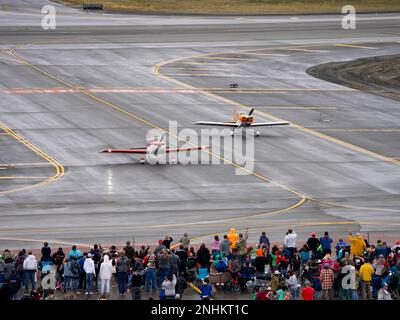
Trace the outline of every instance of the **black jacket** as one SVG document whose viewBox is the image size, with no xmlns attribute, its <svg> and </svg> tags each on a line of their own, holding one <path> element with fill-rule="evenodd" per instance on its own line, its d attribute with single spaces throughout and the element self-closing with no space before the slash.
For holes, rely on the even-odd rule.
<svg viewBox="0 0 400 320">
<path fill-rule="evenodd" d="M 257 256 L 254 261 L 254 265 L 256 269 L 257 272 L 261 272 L 264 273 L 265 271 L 265 266 L 267 263 L 267 259 L 263 256 Z"/>
<path fill-rule="evenodd" d="M 318 250 L 317 249 L 320 244 L 320 240 L 318 238 L 314 237 L 310 237 L 307 241 L 307 244 L 310 250 L 314 251 Z"/>
<path fill-rule="evenodd" d="M 209 249 L 204 247 L 205 248 L 200 248 L 197 252 L 197 261 L 200 265 L 204 267 L 208 267 L 210 264 L 211 257 Z"/>
<path fill-rule="evenodd" d="M 131 286 L 134 287 L 141 287 L 143 283 L 143 277 L 144 271 L 139 271 L 141 272 L 133 272 L 132 275 L 132 282 Z"/>
<path fill-rule="evenodd" d="M 134 255 L 134 248 L 131 246 L 127 246 L 125 247 L 124 248 L 124 249 L 126 257 L 128 257 L 129 259 L 133 259 L 132 258 Z"/>
</svg>

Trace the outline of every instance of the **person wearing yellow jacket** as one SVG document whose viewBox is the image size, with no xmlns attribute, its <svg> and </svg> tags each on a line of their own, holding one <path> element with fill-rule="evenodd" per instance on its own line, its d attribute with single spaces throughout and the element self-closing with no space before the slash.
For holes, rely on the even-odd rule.
<svg viewBox="0 0 400 320">
<path fill-rule="evenodd" d="M 374 270 L 370 262 L 366 259 L 364 264 L 361 266 L 359 271 L 359 275 L 361 282 L 361 296 L 362 300 L 365 300 L 366 296 L 370 299 L 372 298 L 371 289 L 371 281 L 373 277 L 374 271 Z"/>
<path fill-rule="evenodd" d="M 231 228 L 229 234 L 227 235 L 228 237 L 228 239 L 231 243 L 230 247 L 232 251 L 236 248 L 236 245 L 239 237 L 234 228 Z"/>
<path fill-rule="evenodd" d="M 366 248 L 366 244 L 362 236 L 358 233 L 357 232 L 355 236 L 352 236 L 352 234 L 350 231 L 348 239 L 351 245 L 350 250 L 351 253 L 358 256 L 362 256 L 364 251 Z"/>
</svg>

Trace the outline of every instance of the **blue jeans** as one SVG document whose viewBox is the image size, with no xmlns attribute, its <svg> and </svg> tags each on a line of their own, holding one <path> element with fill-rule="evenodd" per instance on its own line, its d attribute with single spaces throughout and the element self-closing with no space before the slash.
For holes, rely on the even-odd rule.
<svg viewBox="0 0 400 320">
<path fill-rule="evenodd" d="M 296 249 L 295 247 L 287 247 L 286 249 L 288 253 L 289 257 L 289 262 L 292 266 L 292 261 L 294 253 Z"/>
<path fill-rule="evenodd" d="M 94 274 L 92 273 L 88 273 L 90 274 L 86 274 L 86 292 L 88 293 L 93 292 L 93 284 Z"/>
<path fill-rule="evenodd" d="M 25 280 L 24 271 L 18 271 L 17 274 L 17 278 L 20 282 L 19 281 L 20 285 L 19 288 L 22 287 L 20 286 L 25 284 Z"/>
<path fill-rule="evenodd" d="M 170 268 L 168 267 L 160 267 L 159 269 L 158 286 L 160 288 L 162 283 L 166 277 L 170 274 Z"/>
<path fill-rule="evenodd" d="M 24 285 L 26 290 L 30 289 L 29 288 L 29 284 L 30 282 L 32 286 L 32 290 L 35 290 L 36 283 L 35 280 L 35 275 L 36 271 L 34 270 L 24 270 Z"/>
<path fill-rule="evenodd" d="M 291 288 L 290 291 L 292 296 L 292 300 L 297 300 L 297 298 L 298 288 L 294 289 Z"/>
<path fill-rule="evenodd" d="M 278 267 L 279 273 L 280 271 L 282 275 L 286 277 L 287 273 L 287 269 L 282 266 L 280 266 Z"/>
<path fill-rule="evenodd" d="M 72 279 L 71 277 L 72 286 L 72 290 L 73 292 L 77 292 L 79 290 L 79 286 L 80 278 L 74 277 Z"/>
<path fill-rule="evenodd" d="M 69 276 L 65 276 L 64 274 L 64 290 L 67 291 L 71 290 L 71 277 Z"/>
<path fill-rule="evenodd" d="M 150 283 L 151 281 L 153 291 L 157 290 L 156 289 L 156 270 L 153 268 L 147 268 L 145 272 L 145 290 L 148 291 L 149 291 L 150 287 Z"/>
<path fill-rule="evenodd" d="M 118 282 L 119 292 L 120 294 L 124 294 L 126 290 L 126 284 L 127 272 L 118 272 Z"/>
<path fill-rule="evenodd" d="M 359 300 L 359 297 L 357 289 L 351 289 L 349 290 L 350 292 L 350 299 L 355 300 Z"/>
</svg>

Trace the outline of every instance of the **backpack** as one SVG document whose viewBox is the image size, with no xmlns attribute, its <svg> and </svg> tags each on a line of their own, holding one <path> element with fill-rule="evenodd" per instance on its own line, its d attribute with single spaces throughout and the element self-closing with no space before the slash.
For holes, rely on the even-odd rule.
<svg viewBox="0 0 400 320">
<path fill-rule="evenodd" d="M 74 261 L 71 264 L 71 272 L 75 278 L 77 276 L 80 274 L 80 267 L 78 262 Z"/>
<path fill-rule="evenodd" d="M 226 265 L 225 261 L 221 260 L 220 259 L 216 266 L 217 271 L 220 272 L 225 271 L 227 268 L 227 263 Z"/>
<path fill-rule="evenodd" d="M 120 259 L 117 263 L 117 272 L 127 272 L 128 270 L 128 263 L 127 259 Z"/>
</svg>

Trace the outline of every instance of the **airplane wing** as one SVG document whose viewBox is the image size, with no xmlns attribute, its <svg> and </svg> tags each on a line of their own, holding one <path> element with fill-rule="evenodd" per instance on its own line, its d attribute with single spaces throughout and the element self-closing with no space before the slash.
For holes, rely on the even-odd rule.
<svg viewBox="0 0 400 320">
<path fill-rule="evenodd" d="M 141 148 L 137 148 L 123 149 L 104 149 L 99 152 L 103 153 L 125 153 L 142 154 L 146 154 L 147 152 L 147 148 L 145 147 Z"/>
<path fill-rule="evenodd" d="M 213 126 L 219 126 L 234 127 L 238 127 L 238 124 L 234 122 L 213 122 L 203 121 L 199 121 L 194 124 L 198 125 Z"/>
<path fill-rule="evenodd" d="M 167 153 L 176 152 L 188 151 L 195 150 L 203 150 L 209 148 L 206 146 L 198 146 L 196 147 L 191 147 L 175 148 L 171 148 L 167 147 L 165 152 Z"/>
<path fill-rule="evenodd" d="M 289 122 L 266 122 L 262 123 L 255 123 L 251 124 L 251 127 L 255 127 L 268 126 L 275 126 L 288 125 L 291 123 Z"/>
</svg>

